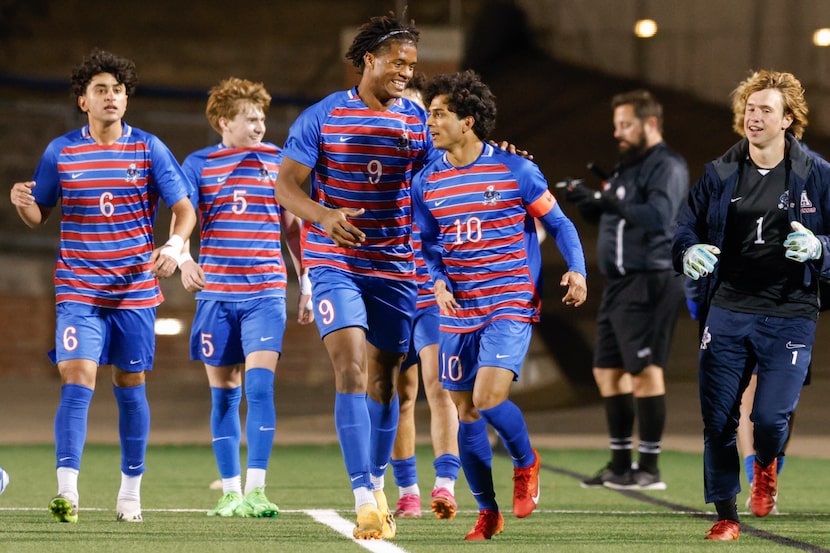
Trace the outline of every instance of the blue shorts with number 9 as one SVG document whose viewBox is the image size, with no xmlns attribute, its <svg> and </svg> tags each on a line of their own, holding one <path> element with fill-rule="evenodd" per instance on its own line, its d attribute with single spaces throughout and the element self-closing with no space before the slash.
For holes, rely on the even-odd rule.
<svg viewBox="0 0 830 553">
<path fill-rule="evenodd" d="M 401 281 L 377 277 L 351 274 L 329 267 L 316 266 L 311 268 L 309 275 L 313 285 L 312 294 L 315 311 L 315 320 L 321 337 L 338 330 L 350 327 L 364 328 L 368 342 L 382 351 L 395 352 L 407 352 L 410 344 L 413 314 L 416 306 L 417 286 L 414 279 Z"/>
<path fill-rule="evenodd" d="M 514 373 L 514 381 L 518 379 L 530 342 L 532 330 L 532 323 L 517 321 L 509 319 L 498 319 L 470 333 L 459 333 L 441 332 L 439 345 L 440 379 L 444 389 L 456 391 L 473 391 L 478 367 L 497 367 L 507 369 Z"/>
<path fill-rule="evenodd" d="M 89 359 L 100 365 L 111 364 L 126 372 L 139 372 L 152 370 L 155 350 L 155 330 L 156 308 L 128 309 L 114 309 L 73 302 L 62 302 L 56 305 L 56 348 L 48 353 L 53 363 L 78 359 Z"/>
</svg>

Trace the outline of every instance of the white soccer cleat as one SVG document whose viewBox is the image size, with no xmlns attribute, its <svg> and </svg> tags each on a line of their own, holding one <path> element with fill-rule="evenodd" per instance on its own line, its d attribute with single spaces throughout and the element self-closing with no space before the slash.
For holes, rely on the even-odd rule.
<svg viewBox="0 0 830 553">
<path fill-rule="evenodd" d="M 143 522 L 143 517 L 142 517 L 140 501 L 134 500 L 119 500 L 117 503 L 117 522 Z"/>
</svg>

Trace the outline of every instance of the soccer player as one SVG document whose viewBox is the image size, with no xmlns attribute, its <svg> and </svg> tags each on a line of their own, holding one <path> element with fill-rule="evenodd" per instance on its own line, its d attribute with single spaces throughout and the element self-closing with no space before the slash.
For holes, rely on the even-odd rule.
<svg viewBox="0 0 830 553">
<path fill-rule="evenodd" d="M 420 237 L 417 225 L 413 224 L 412 233 L 418 288 L 417 308 L 413 322 L 413 333 L 409 352 L 402 365 L 397 384 L 400 407 L 399 422 L 391 457 L 394 478 L 399 490 L 399 498 L 394 515 L 401 518 L 422 517 L 421 502 L 416 465 L 415 444 L 416 440 L 415 409 L 419 386 L 419 369 L 423 381 L 425 395 L 430 409 L 430 433 L 434 455 L 435 480 L 431 494 L 431 509 L 439 519 L 453 520 L 457 507 L 454 492 L 460 466 L 457 441 L 458 421 L 457 411 L 448 391 L 441 386 L 438 373 L 439 312 L 432 290 L 432 283 L 420 251 Z M 422 73 L 416 73 L 408 83 L 404 95 L 424 107 L 422 95 L 426 80 Z"/>
<path fill-rule="evenodd" d="M 417 62 L 418 29 L 392 15 L 372 18 L 360 28 L 346 55 L 361 74 L 359 85 L 349 90 L 334 93 L 304 111 L 290 128 L 275 189 L 276 200 L 304 221 L 303 263 L 310 268 L 317 325 L 332 363 L 335 376 L 335 424 L 354 498 L 357 523 L 353 532 L 356 539 L 390 538 L 395 535 L 395 522 L 383 490 L 385 471 L 389 462 L 399 418 L 399 405 L 395 383 L 404 354 L 409 350 L 417 292 L 411 234 L 410 180 L 414 171 L 423 164 L 431 146 L 425 124 L 426 114 L 420 106 L 401 96 Z M 311 198 L 300 186 L 311 176 Z"/>
<path fill-rule="evenodd" d="M 708 164 L 681 210 L 672 249 L 674 267 L 699 283 L 706 314 L 700 345 L 699 370 L 701 408 L 704 425 L 704 490 L 706 503 L 714 503 L 718 518 L 706 537 L 712 540 L 736 540 L 741 533 L 736 498 L 740 490 L 740 462 L 735 441 L 741 397 L 757 364 L 757 383 L 751 417 L 754 424 L 755 458 L 749 508 L 755 516 L 767 516 L 775 506 L 777 491 L 777 459 L 783 452 L 789 433 L 788 423 L 796 407 L 809 366 L 819 308 L 818 277 L 830 277 L 830 164 L 799 144 L 807 122 L 808 109 L 801 83 L 790 73 L 762 70 L 743 80 L 732 93 L 733 129 L 743 138 L 718 159 Z"/>
<path fill-rule="evenodd" d="M 277 517 L 279 510 L 264 494 L 266 472 L 275 433 L 274 379 L 286 321 L 286 270 L 281 251 L 281 231 L 285 227 L 287 242 L 301 286 L 297 320 L 303 325 L 313 320 L 310 303 L 310 284 L 300 265 L 300 221 L 277 204 L 272 191 L 282 156 L 277 146 L 264 142 L 266 114 L 272 99 L 262 84 L 230 77 L 211 89 L 205 113 L 211 125 L 221 137 L 221 143 L 196 151 L 185 159 L 183 169 L 194 190 L 191 199 L 198 208 L 201 222 L 199 264 L 186 251 L 180 259 L 181 279 L 187 291 L 196 292 L 197 306 L 191 333 L 191 359 L 204 362 L 212 397 L 211 418 L 212 443 L 222 482 L 223 494 L 216 507 L 208 512 L 208 516 Z M 246 432 L 248 454 L 244 496 L 241 479 L 240 456 L 241 428 L 239 410 L 244 385 L 247 409 Z"/>
<path fill-rule="evenodd" d="M 78 479 L 86 434 L 88 410 L 95 387 L 98 366 L 111 364 L 113 388 L 119 411 L 119 432 L 121 443 L 121 483 L 116 505 L 117 521 L 142 522 L 140 489 L 151 416 L 145 390 L 145 372 L 152 369 L 155 344 L 154 328 L 156 308 L 162 301 L 157 279 L 172 276 L 184 242 L 195 226 L 196 216 L 187 194 L 187 183 L 178 163 L 165 145 L 153 135 L 128 125 L 122 119 L 137 82 L 134 62 L 97 48 L 74 69 L 70 85 L 80 111 L 87 114 L 89 124 L 53 140 L 47 147 L 31 181 L 14 183 L 10 197 L 24 223 L 32 229 L 45 222 L 59 200 L 61 208 L 60 244 L 54 277 L 56 290 L 56 349 L 49 353 L 59 370 L 62 384 L 60 401 L 55 418 L 58 493 L 48 507 L 56 521 L 78 522 Z M 176 220 L 166 246 L 154 250 L 153 226 L 159 197 L 171 208 Z"/>
<path fill-rule="evenodd" d="M 435 147 L 446 152 L 426 166 L 414 179 L 412 192 L 415 220 L 421 229 L 422 251 L 433 281 L 435 297 L 440 310 L 440 373 L 443 387 L 449 390 L 460 416 L 459 447 L 463 470 L 479 507 L 479 518 L 465 540 L 489 539 L 503 530 L 504 521 L 495 498 L 491 465 L 492 455 L 486 424 L 494 427 L 514 462 L 513 514 L 521 519 L 530 515 L 538 503 L 540 456 L 532 446 L 521 410 L 508 399 L 511 383 L 517 379 L 531 338 L 532 323 L 538 321 L 541 299 L 535 278 L 541 262 L 534 218 L 539 218 L 569 265 L 559 284 L 568 288 L 562 302 L 575 307 L 583 304 L 587 296 L 584 255 L 576 229 L 559 207 L 537 165 L 528 160 L 499 150 L 486 142 L 495 123 L 496 109 L 494 96 L 472 71 L 433 78 L 424 95 L 429 108 L 427 122 Z"/>
</svg>

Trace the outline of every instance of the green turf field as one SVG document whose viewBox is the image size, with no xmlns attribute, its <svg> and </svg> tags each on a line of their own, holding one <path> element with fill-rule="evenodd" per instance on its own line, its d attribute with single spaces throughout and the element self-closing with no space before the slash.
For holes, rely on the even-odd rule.
<svg viewBox="0 0 830 553">
<path fill-rule="evenodd" d="M 454 521 L 438 521 L 427 511 L 421 519 L 399 519 L 397 538 L 389 541 L 356 542 L 338 533 L 338 527 L 349 534 L 353 524 L 352 501 L 338 445 L 276 447 L 268 474 L 268 496 L 283 509 L 278 519 L 217 519 L 205 517 L 205 511 L 215 505 L 221 493 L 208 488 L 217 475 L 211 448 L 207 446 L 159 446 L 149 448 L 142 495 L 144 524 L 115 523 L 114 507 L 120 476 L 118 447 L 87 445 L 80 480 L 80 521 L 76 524 L 55 523 L 45 508 L 56 489 L 53 446 L 0 446 L 0 463 L 11 475 L 11 485 L 0 498 L 0 552 L 79 551 L 89 552 L 110 551 L 199 551 L 279 552 L 284 551 L 413 553 L 470 551 L 480 547 L 489 552 L 661 552 L 737 551 L 767 552 L 792 551 L 830 552 L 830 464 L 828 460 L 789 457 L 780 482 L 780 515 L 757 519 L 742 511 L 742 537 L 737 543 L 713 543 L 702 539 L 712 522 L 709 507 L 702 502 L 701 458 L 699 454 L 664 452 L 661 463 L 668 490 L 641 493 L 579 488 L 579 478 L 593 473 L 606 461 L 607 451 L 571 450 L 541 450 L 543 466 L 539 509 L 527 519 L 517 520 L 511 514 L 512 473 L 510 461 L 501 454 L 494 459 L 494 475 L 506 522 L 504 533 L 487 542 L 467 543 L 461 539 L 476 521 L 475 504 L 462 477 L 456 489 L 460 512 Z M 421 446 L 418 451 L 423 504 L 426 509 L 433 476 L 430 449 Z M 397 491 L 390 470 L 386 488 L 391 505 L 397 500 Z M 741 507 L 746 497 L 745 491 L 739 499 Z"/>
</svg>

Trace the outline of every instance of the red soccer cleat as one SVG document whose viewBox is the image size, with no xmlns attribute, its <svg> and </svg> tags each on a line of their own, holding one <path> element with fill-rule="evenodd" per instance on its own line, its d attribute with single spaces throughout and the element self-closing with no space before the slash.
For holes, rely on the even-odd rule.
<svg viewBox="0 0 830 553">
<path fill-rule="evenodd" d="M 758 517 L 762 517 L 766 516 L 774 509 L 777 498 L 777 469 L 778 459 L 776 458 L 767 467 L 763 468 L 755 460 L 753 481 L 751 489 L 750 502 L 750 509 L 753 514 Z"/>
<path fill-rule="evenodd" d="M 431 504 L 431 509 L 435 514 L 436 518 L 441 519 L 451 520 L 455 518 L 457 507 L 457 503 L 452 493 L 446 488 L 441 487 L 433 490 L 431 494 L 432 499 Z"/>
<path fill-rule="evenodd" d="M 514 515 L 518 518 L 524 518 L 530 515 L 537 506 L 540 494 L 539 483 L 539 473 L 541 461 L 540 457 L 537 451 L 533 449 L 535 460 L 529 467 L 514 468 L 514 484 L 513 507 Z"/>
<path fill-rule="evenodd" d="M 502 532 L 504 527 L 504 519 L 500 512 L 488 510 L 483 510 L 479 512 L 479 516 L 473 529 L 465 536 L 464 540 L 485 540 L 490 539 L 494 536 Z"/>
<path fill-rule="evenodd" d="M 710 540 L 728 541 L 733 540 L 738 540 L 740 533 L 740 525 L 738 522 L 731 520 L 718 520 L 709 531 L 705 539 Z"/>
</svg>

